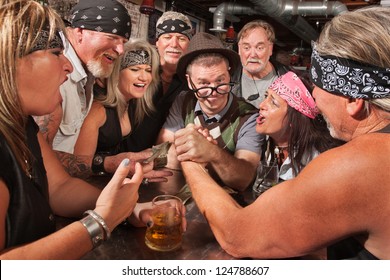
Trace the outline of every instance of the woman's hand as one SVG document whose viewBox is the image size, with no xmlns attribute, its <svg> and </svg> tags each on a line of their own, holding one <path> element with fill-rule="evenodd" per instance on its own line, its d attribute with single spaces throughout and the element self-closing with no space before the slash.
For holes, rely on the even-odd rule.
<svg viewBox="0 0 390 280">
<path fill-rule="evenodd" d="M 152 224 L 152 204 L 151 202 L 148 202 L 144 203 L 137 203 L 137 204 L 132 214 L 128 219 L 128 223 L 129 222 L 134 226 L 139 227 L 143 227 L 148 226 Z M 184 233 L 186 231 L 187 223 L 185 215 L 186 213 L 186 209 L 184 203 L 181 207 L 182 223 L 182 228 Z"/>
<path fill-rule="evenodd" d="M 97 201 L 95 210 L 105 221 L 111 231 L 120 223 L 126 219 L 132 212 L 138 199 L 138 189 L 143 177 L 142 167 L 140 163 L 135 163 L 135 173 L 131 179 L 127 178 L 130 167 L 130 163 L 129 159 L 125 159 L 121 163 L 110 181 L 103 190 Z"/>
</svg>

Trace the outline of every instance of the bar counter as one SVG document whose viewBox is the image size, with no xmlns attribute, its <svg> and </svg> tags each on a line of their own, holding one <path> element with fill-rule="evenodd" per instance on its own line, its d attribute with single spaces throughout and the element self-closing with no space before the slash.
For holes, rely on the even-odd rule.
<svg viewBox="0 0 390 280">
<path fill-rule="evenodd" d="M 193 199 L 189 199 L 186 204 L 186 209 L 187 229 L 183 236 L 182 245 L 180 249 L 169 252 L 160 252 L 149 249 L 145 244 L 144 239 L 146 228 L 139 228 L 128 225 L 119 225 L 112 233 L 111 238 L 98 247 L 85 255 L 83 259 L 89 260 L 93 259 L 108 260 L 141 260 L 143 259 L 150 260 L 154 259 L 159 260 L 169 260 L 173 259 L 184 260 L 199 260 L 203 259 L 210 260 L 220 260 L 235 259 L 222 249 L 216 240 L 207 222 L 203 216 L 199 211 Z M 151 201 L 156 196 L 160 194 L 176 194 L 184 186 L 185 182 L 184 177 L 181 171 L 171 170 L 175 174 L 171 177 L 168 177 L 168 182 L 162 183 L 157 183 L 141 184 L 139 191 L 139 202 Z M 92 179 L 91 183 L 104 187 L 108 179 L 104 177 L 101 177 Z M 72 220 L 59 217 L 57 223 L 60 228 L 72 222 Z"/>
</svg>

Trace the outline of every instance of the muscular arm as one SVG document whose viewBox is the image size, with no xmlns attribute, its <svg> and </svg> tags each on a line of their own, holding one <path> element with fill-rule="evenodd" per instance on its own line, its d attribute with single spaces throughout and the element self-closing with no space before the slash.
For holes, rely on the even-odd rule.
<svg viewBox="0 0 390 280">
<path fill-rule="evenodd" d="M 389 161 L 384 158 L 381 148 L 371 148 L 357 154 L 355 146 L 347 144 L 322 154 L 310 163 L 296 178 L 274 186 L 249 206 L 242 208 L 222 190 L 198 164 L 190 162 L 182 162 L 182 166 L 194 198 L 200 210 L 207 219 L 218 241 L 227 252 L 238 257 L 271 258 L 282 258 L 305 255 L 330 244 L 342 238 L 355 234 L 365 233 L 369 235 L 365 247 L 375 254 L 379 247 L 384 245 L 386 251 L 390 255 L 390 245 L 384 235 L 390 231 L 390 223 L 384 223 L 385 217 L 382 208 L 389 209 L 387 201 L 383 194 L 390 190 L 389 183 L 384 181 L 389 177 L 384 173 L 378 174 L 384 164 L 389 165 Z M 372 140 L 362 145 L 368 147 Z M 367 183 L 367 176 L 372 179 Z M 377 157 L 382 158 L 379 162 Z"/>
<path fill-rule="evenodd" d="M 52 146 L 55 135 L 56 135 L 60 125 L 63 113 L 61 105 L 59 105 L 55 110 L 53 113 L 47 115 L 41 116 L 34 116 L 34 119 L 38 126 L 46 142 L 51 146 Z"/>
</svg>

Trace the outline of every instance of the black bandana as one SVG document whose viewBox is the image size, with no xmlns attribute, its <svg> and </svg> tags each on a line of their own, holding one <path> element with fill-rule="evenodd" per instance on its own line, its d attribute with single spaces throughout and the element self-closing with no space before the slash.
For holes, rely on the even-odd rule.
<svg viewBox="0 0 390 280">
<path fill-rule="evenodd" d="M 191 39 L 192 35 L 192 27 L 183 21 L 179 19 L 169 19 L 164 21 L 156 26 L 156 38 L 159 38 L 162 34 L 171 33 L 179 33 L 184 35 Z"/>
<path fill-rule="evenodd" d="M 54 37 L 50 42 L 49 39 L 50 32 L 47 30 L 42 29 L 37 35 L 37 38 L 34 44 L 30 50 L 29 53 L 36 51 L 50 49 L 58 48 L 62 49 L 64 48 L 62 40 L 58 32 L 55 33 Z M 28 33 L 28 30 L 24 31 Z"/>
<path fill-rule="evenodd" d="M 114 0 L 80 0 L 78 4 L 73 9 L 71 19 L 70 19 L 72 27 L 77 27 L 94 31 L 108 33 L 121 36 L 127 39 L 130 39 L 131 29 L 131 19 L 126 8 L 121 4 Z"/>
<path fill-rule="evenodd" d="M 124 57 L 122 58 L 120 70 L 122 70 L 128 67 L 136 65 L 147 65 L 151 66 L 151 57 L 147 51 L 143 50 L 133 50 L 135 51 L 130 51 L 126 53 Z"/>
<path fill-rule="evenodd" d="M 390 68 L 385 68 L 369 65 L 364 65 L 355 61 L 343 58 L 332 56 L 323 56 L 319 55 L 314 46 L 311 58 L 311 67 L 310 74 L 312 82 L 317 86 L 326 91 L 333 94 L 347 97 L 363 99 L 369 99 L 390 98 Z"/>
</svg>

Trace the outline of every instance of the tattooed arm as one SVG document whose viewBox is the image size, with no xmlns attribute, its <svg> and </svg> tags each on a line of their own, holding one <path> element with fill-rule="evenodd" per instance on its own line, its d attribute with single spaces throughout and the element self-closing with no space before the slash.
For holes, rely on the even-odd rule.
<svg viewBox="0 0 390 280">
<path fill-rule="evenodd" d="M 51 146 L 52 146 L 54 138 L 59 128 L 59 126 L 61 122 L 63 112 L 60 104 L 55 110 L 53 113 L 47 115 L 39 116 L 35 116 L 33 117 L 39 128 L 46 142 Z"/>
<path fill-rule="evenodd" d="M 76 177 L 80 178 L 85 179 L 92 175 L 91 163 L 92 161 L 93 156 L 86 156 L 76 155 L 78 156 L 68 153 L 59 151 L 55 151 L 57 157 L 60 161 L 65 169 L 72 177 Z"/>
</svg>

